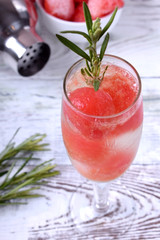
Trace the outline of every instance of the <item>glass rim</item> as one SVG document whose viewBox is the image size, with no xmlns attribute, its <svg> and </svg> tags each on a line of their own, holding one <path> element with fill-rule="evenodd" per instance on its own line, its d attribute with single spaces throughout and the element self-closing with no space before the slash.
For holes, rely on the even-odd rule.
<svg viewBox="0 0 160 240">
<path fill-rule="evenodd" d="M 77 61 L 73 64 L 72 65 L 68 70 L 65 75 L 63 82 L 63 91 L 64 95 L 67 100 L 67 101 L 74 110 L 79 112 L 81 114 L 87 117 L 93 118 L 104 119 L 109 119 L 118 117 L 124 114 L 130 110 L 135 104 L 138 100 L 141 94 L 142 86 L 141 79 L 139 74 L 133 65 L 124 59 L 118 56 L 113 55 L 109 54 L 105 54 L 104 56 L 118 59 L 123 62 L 130 66 L 135 73 L 138 80 L 139 86 L 138 92 L 135 99 L 134 100 L 132 104 L 122 111 L 115 114 L 102 116 L 91 115 L 83 112 L 75 107 L 71 102 L 67 94 L 66 87 L 66 83 L 67 77 L 68 75 L 71 71 L 76 65 L 84 60 L 84 58 L 82 58 Z"/>
</svg>

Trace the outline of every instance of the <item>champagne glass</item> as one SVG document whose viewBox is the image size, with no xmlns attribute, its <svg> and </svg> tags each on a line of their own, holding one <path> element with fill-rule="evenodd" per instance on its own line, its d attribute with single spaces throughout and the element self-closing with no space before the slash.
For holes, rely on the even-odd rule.
<svg viewBox="0 0 160 240">
<path fill-rule="evenodd" d="M 85 232 L 89 230 L 92 224 L 108 223 L 106 229 L 108 240 L 119 230 L 117 229 L 118 224 L 122 224 L 120 234 L 124 233 L 128 229 L 131 222 L 131 215 L 133 218 L 134 207 L 132 193 L 125 187 L 114 181 L 125 173 L 134 159 L 138 149 L 142 131 L 143 113 L 143 107 L 141 91 L 141 80 L 135 68 L 129 63 L 123 59 L 112 55 L 105 55 L 102 64 L 101 69 L 108 67 L 100 86 L 99 90 L 95 92 L 93 88 L 81 73 L 81 68 L 85 66 L 85 60 L 83 59 L 75 63 L 68 71 L 64 79 L 63 87 L 62 108 L 62 114 L 61 119 L 63 140 L 69 157 L 73 166 L 86 180 L 75 192 L 72 197 L 70 204 L 70 209 L 73 220 L 78 229 Z M 90 181 L 93 185 L 93 191 L 90 187 Z"/>
</svg>

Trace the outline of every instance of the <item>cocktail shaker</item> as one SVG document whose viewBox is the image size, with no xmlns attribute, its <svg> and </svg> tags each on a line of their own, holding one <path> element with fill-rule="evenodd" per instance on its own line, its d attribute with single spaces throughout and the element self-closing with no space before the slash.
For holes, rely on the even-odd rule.
<svg viewBox="0 0 160 240">
<path fill-rule="evenodd" d="M 47 43 L 43 42 L 39 35 L 36 32 L 35 28 L 37 20 L 37 15 L 35 7 L 33 0 L 0 0 L 0 50 L 4 58 L 5 62 L 9 65 L 21 75 L 26 77 L 33 75 L 43 68 L 47 62 L 49 58 L 50 54 L 50 49 Z"/>
</svg>

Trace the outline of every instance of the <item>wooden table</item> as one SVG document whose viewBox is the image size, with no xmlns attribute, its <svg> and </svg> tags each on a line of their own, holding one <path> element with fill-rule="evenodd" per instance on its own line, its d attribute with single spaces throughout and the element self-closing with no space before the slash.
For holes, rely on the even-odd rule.
<svg viewBox="0 0 160 240">
<path fill-rule="evenodd" d="M 27 205 L 1 207 L 0 212 L 0 240 L 10 240 L 14 239 L 19 240 L 57 240 L 61 239 L 68 240 L 87 240 L 85 239 L 105 240 L 110 239 L 106 230 L 112 227 L 111 223 L 107 223 L 103 220 L 93 224 L 88 232 L 81 233 L 77 231 L 71 220 L 68 206 L 72 193 L 85 181 L 71 166 L 64 147 L 61 134 L 60 121 L 62 82 L 65 73 L 72 63 L 76 61 L 78 57 L 66 49 L 50 34 L 45 29 L 42 23 L 39 23 L 37 28 L 43 39 L 50 44 L 52 52 L 50 60 L 44 69 L 34 76 L 27 78 L 23 78 L 16 73 L 0 59 L 0 148 L 2 150 L 18 127 L 22 127 L 16 138 L 17 143 L 37 132 L 47 134 L 46 141 L 50 143 L 51 151 L 43 153 L 40 157 L 44 160 L 54 158 L 61 173 L 60 175 L 51 179 L 47 185 L 42 187 L 41 191 L 47 197 L 37 199 L 29 200 Z M 141 240 L 160 239 L 160 5 L 158 0 L 138 1 L 126 0 L 124 10 L 118 24 L 111 33 L 111 37 L 108 49 L 108 53 L 116 55 L 126 59 L 135 66 L 141 76 L 143 87 L 144 111 L 144 124 L 142 138 L 139 150 L 135 160 L 131 167 L 123 176 L 121 180 L 132 193 L 134 197 L 135 207 L 136 212 L 131 228 L 122 236 L 118 236 L 118 231 L 127 223 L 127 219 L 122 222 L 117 222 L 117 232 L 113 233 L 113 239 L 134 240 L 139 239 Z M 88 191 L 91 189 L 90 183 L 86 183 L 85 189 L 82 188 L 82 193 L 87 187 Z"/>
</svg>

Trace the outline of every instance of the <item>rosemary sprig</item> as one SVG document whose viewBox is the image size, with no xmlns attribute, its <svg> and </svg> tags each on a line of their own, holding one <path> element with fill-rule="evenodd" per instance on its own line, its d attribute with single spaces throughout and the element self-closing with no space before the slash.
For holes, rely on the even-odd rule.
<svg viewBox="0 0 160 240">
<path fill-rule="evenodd" d="M 87 84 L 92 84 L 96 92 L 98 90 L 102 81 L 107 68 L 108 67 L 106 67 L 102 74 L 101 71 L 101 63 L 103 59 L 109 40 L 109 33 L 107 33 L 102 43 L 102 44 L 99 55 L 97 52 L 97 43 L 100 39 L 107 31 L 111 25 L 115 17 L 118 8 L 115 9 L 111 17 L 108 22 L 102 30 L 101 25 L 100 18 L 97 18 L 93 23 L 89 9 L 86 3 L 84 1 L 83 4 L 83 8 L 88 35 L 84 32 L 80 31 L 63 31 L 60 33 L 67 33 L 78 34 L 82 36 L 88 41 L 89 45 L 86 49 L 90 52 L 88 54 L 75 44 L 66 38 L 58 34 L 56 35 L 59 40 L 66 46 L 80 56 L 85 59 L 86 59 L 86 67 L 82 69 L 81 68 L 81 73 L 84 77 L 86 81 Z"/>
<path fill-rule="evenodd" d="M 0 154 L 0 205 L 15 204 L 25 203 L 18 200 L 29 198 L 41 197 L 41 194 L 34 193 L 35 190 L 39 189 L 42 184 L 46 183 L 48 178 L 58 175 L 61 172 L 55 170 L 56 164 L 52 165 L 51 162 L 54 159 L 51 159 L 40 164 L 38 164 L 29 171 L 24 171 L 25 168 L 29 161 L 34 160 L 41 160 L 33 157 L 33 152 L 38 151 L 45 151 L 49 150 L 48 147 L 49 144 L 45 143 L 41 143 L 46 136 L 46 134 L 35 134 L 25 140 L 16 147 L 13 140 L 17 133 L 18 133 L 19 129 L 18 129 L 12 138 L 4 149 Z M 20 161 L 20 165 L 18 168 L 15 164 Z"/>
</svg>

